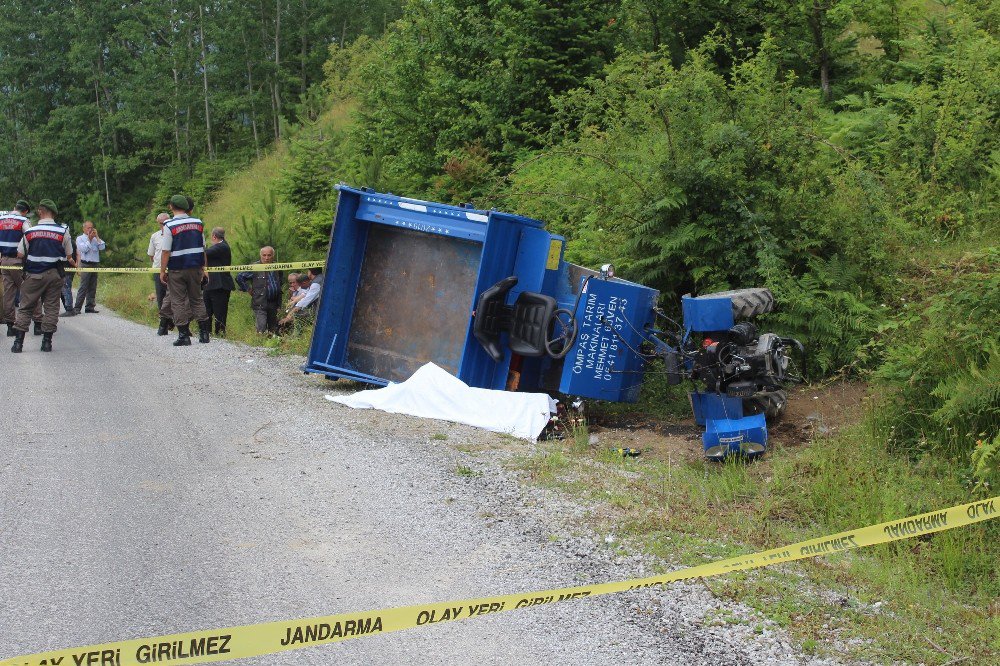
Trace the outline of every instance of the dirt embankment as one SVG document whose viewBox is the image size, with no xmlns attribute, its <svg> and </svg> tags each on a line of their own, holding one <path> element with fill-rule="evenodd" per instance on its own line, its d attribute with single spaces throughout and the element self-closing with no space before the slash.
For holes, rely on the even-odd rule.
<svg viewBox="0 0 1000 666">
<path fill-rule="evenodd" d="M 829 384 L 797 387 L 790 390 L 787 410 L 780 422 L 769 426 L 768 433 L 772 444 L 790 447 L 806 445 L 816 436 L 829 436 L 860 418 L 863 403 L 869 387 L 861 382 L 837 381 Z M 692 417 L 671 420 L 648 415 L 622 415 L 606 416 L 597 414 L 588 419 L 588 430 L 601 446 L 614 447 L 629 447 L 641 450 L 643 456 L 676 462 L 702 460 L 702 427 L 695 424 Z"/>
</svg>

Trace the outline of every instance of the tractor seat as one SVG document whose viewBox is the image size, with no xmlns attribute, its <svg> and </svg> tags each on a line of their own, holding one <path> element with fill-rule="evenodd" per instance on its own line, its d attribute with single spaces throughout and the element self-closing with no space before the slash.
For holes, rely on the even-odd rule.
<svg viewBox="0 0 1000 666">
<path fill-rule="evenodd" d="M 533 292 L 522 292 L 515 302 L 509 332 L 509 347 L 516 354 L 528 357 L 537 357 L 546 355 L 546 338 L 551 318 L 557 307 L 557 303 L 555 299 L 549 296 Z"/>
<path fill-rule="evenodd" d="M 509 322 L 512 312 L 512 308 L 506 305 L 506 298 L 511 288 L 517 284 L 518 278 L 514 276 L 510 276 L 496 283 L 481 294 L 478 300 L 474 315 L 473 333 L 477 340 L 494 361 L 498 363 L 503 360 L 503 353 L 500 347 L 500 333 L 509 328 Z"/>
<path fill-rule="evenodd" d="M 479 343 L 495 362 L 500 363 L 504 356 L 500 343 L 500 334 L 505 331 L 509 333 L 508 345 L 512 352 L 519 355 L 532 357 L 543 356 L 547 353 L 545 344 L 550 320 L 558 305 L 554 298 L 534 292 L 521 292 L 513 306 L 506 305 L 507 296 L 518 281 L 517 276 L 510 276 L 496 283 L 481 294 L 477 302 L 473 326 L 473 333 Z"/>
</svg>

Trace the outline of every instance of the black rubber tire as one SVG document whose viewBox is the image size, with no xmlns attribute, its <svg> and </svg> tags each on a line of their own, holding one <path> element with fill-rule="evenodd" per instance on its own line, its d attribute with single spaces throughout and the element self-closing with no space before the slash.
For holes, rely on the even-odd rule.
<svg viewBox="0 0 1000 666">
<path fill-rule="evenodd" d="M 743 400 L 743 406 L 744 416 L 759 414 L 764 414 L 767 422 L 777 422 L 783 417 L 787 407 L 788 398 L 786 391 L 782 390 L 767 392 L 761 392 Z"/>
<path fill-rule="evenodd" d="M 751 288 L 726 291 L 703 295 L 697 298 L 710 298 L 729 297 L 732 302 L 734 320 L 744 319 L 768 313 L 774 309 L 774 297 L 768 288 Z"/>
</svg>

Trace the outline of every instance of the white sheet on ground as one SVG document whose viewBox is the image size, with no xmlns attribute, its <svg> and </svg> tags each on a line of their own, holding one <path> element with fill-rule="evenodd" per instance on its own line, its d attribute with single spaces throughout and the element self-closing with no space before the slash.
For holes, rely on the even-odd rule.
<svg viewBox="0 0 1000 666">
<path fill-rule="evenodd" d="M 388 412 L 442 420 L 465 424 L 532 440 L 538 437 L 555 411 L 555 402 L 547 394 L 512 392 L 471 387 L 433 363 L 427 363 L 404 382 L 390 385 L 380 389 L 366 390 L 344 396 L 325 396 L 329 400 L 356 408 L 370 408 Z"/>
</svg>

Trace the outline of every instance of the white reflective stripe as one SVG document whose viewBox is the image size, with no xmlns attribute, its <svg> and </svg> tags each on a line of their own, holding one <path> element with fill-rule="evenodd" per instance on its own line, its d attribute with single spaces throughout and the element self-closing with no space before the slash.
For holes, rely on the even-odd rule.
<svg viewBox="0 0 1000 666">
<path fill-rule="evenodd" d="M 68 230 L 63 225 L 50 224 L 39 224 L 32 228 L 28 231 L 47 231 L 60 233 L 64 233 Z"/>
<path fill-rule="evenodd" d="M 18 247 L 20 243 L 18 242 L 6 242 L 0 241 L 0 247 L 14 247 L 14 248 Z"/>
<path fill-rule="evenodd" d="M 31 255 L 27 255 L 27 260 L 32 262 L 53 263 L 58 262 L 64 259 L 64 257 L 47 257 Z"/>
<path fill-rule="evenodd" d="M 204 252 L 204 248 L 199 247 L 197 248 L 192 248 L 174 251 L 171 252 L 171 258 L 181 256 Z"/>
<path fill-rule="evenodd" d="M 420 204 L 414 204 L 400 201 L 398 204 L 400 208 L 421 212 L 427 212 L 427 206 Z"/>
<path fill-rule="evenodd" d="M 432 202 L 425 200 L 418 199 L 410 197 L 399 197 L 399 199 L 420 204 L 435 204 Z"/>
<path fill-rule="evenodd" d="M 466 215 L 467 219 L 475 221 L 484 222 L 488 222 L 488 216 L 476 213 L 468 213 L 467 211 Z"/>
<path fill-rule="evenodd" d="M 167 221 L 164 226 L 170 228 L 179 224 L 185 224 L 192 223 L 203 224 L 202 220 L 192 217 L 175 217 Z"/>
</svg>

